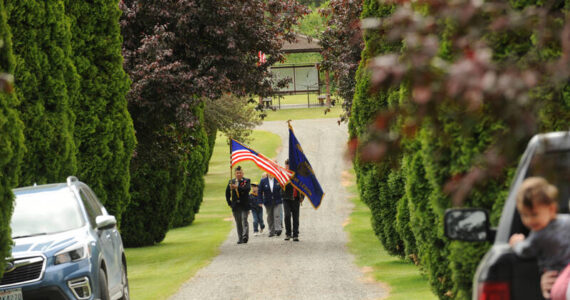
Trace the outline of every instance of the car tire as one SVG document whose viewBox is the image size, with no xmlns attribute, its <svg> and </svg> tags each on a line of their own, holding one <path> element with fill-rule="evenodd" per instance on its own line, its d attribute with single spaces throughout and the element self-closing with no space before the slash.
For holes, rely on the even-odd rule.
<svg viewBox="0 0 570 300">
<path fill-rule="evenodd" d="M 99 290 L 100 300 L 110 300 L 110 298 L 108 288 L 107 277 L 105 271 L 102 269 L 100 269 L 99 272 Z"/>
<path fill-rule="evenodd" d="M 122 298 L 119 299 L 121 300 L 130 300 L 130 293 L 126 266 L 125 263 L 122 263 L 121 266 L 122 276 L 123 294 Z"/>
</svg>

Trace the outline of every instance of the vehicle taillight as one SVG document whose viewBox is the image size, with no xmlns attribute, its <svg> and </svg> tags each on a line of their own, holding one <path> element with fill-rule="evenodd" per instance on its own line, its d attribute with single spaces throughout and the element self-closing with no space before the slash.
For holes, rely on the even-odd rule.
<svg viewBox="0 0 570 300">
<path fill-rule="evenodd" d="M 478 300 L 510 300 L 510 284 L 507 282 L 481 282 L 478 287 L 479 295 Z"/>
</svg>

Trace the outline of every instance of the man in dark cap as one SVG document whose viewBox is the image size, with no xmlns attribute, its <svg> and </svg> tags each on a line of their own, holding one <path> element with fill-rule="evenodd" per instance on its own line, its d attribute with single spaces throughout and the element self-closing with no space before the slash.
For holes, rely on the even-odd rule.
<svg viewBox="0 0 570 300">
<path fill-rule="evenodd" d="M 251 188 L 250 183 L 250 179 L 244 178 L 244 174 L 240 165 L 235 170 L 235 178 L 230 180 L 226 189 L 226 200 L 228 204 L 232 209 L 232 212 L 235 220 L 238 237 L 238 244 L 247 243 L 248 241 L 248 233 L 249 229 L 248 225 L 249 203 L 249 193 Z"/>
<path fill-rule="evenodd" d="M 300 203 L 304 200 L 304 195 L 297 190 L 291 183 L 288 183 L 282 192 L 282 196 L 283 200 L 285 215 L 285 222 L 286 236 L 285 240 L 289 240 L 292 239 L 297 242 L 299 241 L 299 223 Z M 285 167 L 289 170 L 289 161 L 288 158 L 285 162 Z"/>
</svg>

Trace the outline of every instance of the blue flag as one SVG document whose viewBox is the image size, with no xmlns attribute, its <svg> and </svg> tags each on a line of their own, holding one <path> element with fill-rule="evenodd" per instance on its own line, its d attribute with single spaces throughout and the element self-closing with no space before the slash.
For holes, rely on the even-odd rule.
<svg viewBox="0 0 570 300">
<path fill-rule="evenodd" d="M 298 141 L 295 136 L 291 126 L 289 123 L 289 167 L 295 173 L 291 179 L 291 183 L 306 196 L 307 196 L 316 210 L 320 206 L 324 193 L 315 175 L 314 171 L 306 157 Z"/>
</svg>

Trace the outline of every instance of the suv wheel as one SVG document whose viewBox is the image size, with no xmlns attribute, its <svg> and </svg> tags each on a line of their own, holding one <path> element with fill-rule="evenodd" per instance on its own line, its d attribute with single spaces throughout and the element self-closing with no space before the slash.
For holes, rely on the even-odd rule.
<svg viewBox="0 0 570 300">
<path fill-rule="evenodd" d="M 107 277 L 105 271 L 102 269 L 100 269 L 99 272 L 99 288 L 100 300 L 110 300 L 109 292 L 108 290 Z"/>
<path fill-rule="evenodd" d="M 119 299 L 124 300 L 130 300 L 129 286 L 126 268 L 125 262 L 121 264 L 122 268 L 121 267 L 122 274 L 122 278 L 123 294 L 122 298 Z"/>
</svg>

